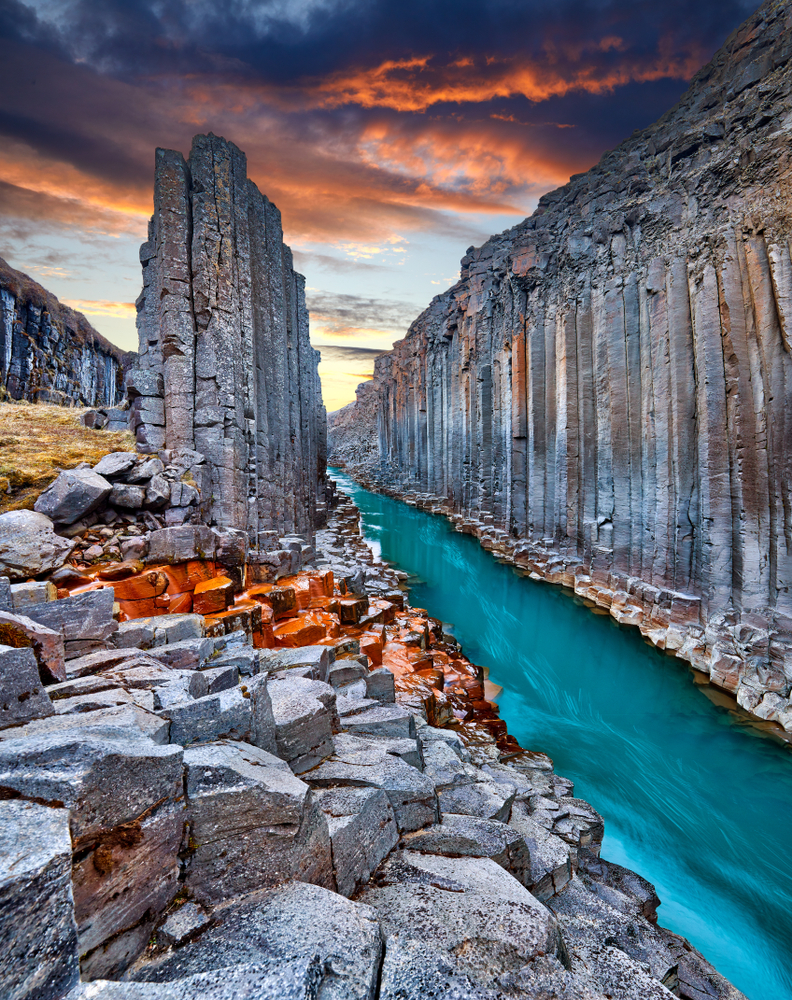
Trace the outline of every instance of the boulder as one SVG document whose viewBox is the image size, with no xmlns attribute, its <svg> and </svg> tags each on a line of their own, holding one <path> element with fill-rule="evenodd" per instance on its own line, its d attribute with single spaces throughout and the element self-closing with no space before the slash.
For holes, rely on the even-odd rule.
<svg viewBox="0 0 792 1000">
<path fill-rule="evenodd" d="M 151 656 L 172 669 L 200 670 L 214 652 L 214 645 L 212 640 L 208 638 L 195 637 L 180 640 L 155 647 L 151 650 Z"/>
<path fill-rule="evenodd" d="M 213 910 L 214 925 L 192 942 L 175 952 L 141 965 L 134 973 L 135 978 L 156 982 L 173 982 L 183 976 L 205 974 L 221 968 L 231 978 L 235 966 L 241 970 L 250 965 L 276 974 L 285 969 L 302 969 L 314 963 L 320 971 L 311 993 L 259 993 L 243 987 L 235 996 L 278 999 L 320 996 L 329 1000 L 372 1000 L 376 994 L 377 978 L 382 952 L 382 940 L 376 914 L 372 908 L 349 900 L 320 886 L 294 882 L 275 889 L 260 891 L 241 901 L 231 901 Z"/>
<path fill-rule="evenodd" d="M 79 981 L 79 965 L 71 881 L 72 855 L 68 809 L 52 808 L 27 801 L 0 801 L 0 994 L 8 1000 L 27 1000 L 31 998 L 60 997 Z"/>
<path fill-rule="evenodd" d="M 0 644 L 17 647 L 29 646 L 33 649 L 38 666 L 39 675 L 43 683 L 64 681 L 66 676 L 64 640 L 61 632 L 47 627 L 21 614 L 14 614 L 0 610 Z"/>
<path fill-rule="evenodd" d="M 333 752 L 332 730 L 335 707 L 333 703 L 332 711 L 315 696 L 313 685 L 322 683 L 299 677 L 288 676 L 272 680 L 269 687 L 275 726 L 278 756 L 287 761 L 295 773 L 299 774 L 314 767 Z M 328 685 L 322 685 L 328 688 L 334 699 L 334 694 Z"/>
<path fill-rule="evenodd" d="M 362 735 L 382 736 L 394 738 L 415 738 L 415 724 L 412 714 L 407 711 L 399 705 L 377 705 L 359 713 L 346 717 L 344 721 L 344 729 L 353 734 Z"/>
<path fill-rule="evenodd" d="M 0 787 L 30 799 L 67 805 L 74 854 L 72 880 L 83 975 L 90 978 L 120 973 L 145 945 L 153 924 L 147 917 L 162 912 L 178 888 L 178 854 L 182 833 L 182 748 L 155 746 L 150 740 L 123 738 L 93 738 L 81 732 L 64 732 L 0 743 Z"/>
<path fill-rule="evenodd" d="M 339 787 L 316 792 L 319 806 L 326 816 L 332 845 L 333 866 L 338 892 L 350 897 L 359 886 L 368 881 L 371 874 L 397 844 L 399 836 L 394 813 L 387 795 L 381 789 L 371 788 Z"/>
<path fill-rule="evenodd" d="M 386 938 L 380 985 L 379 1000 L 445 995 L 454 985 L 454 977 L 463 977 L 476 987 L 495 987 L 500 976 L 519 970 L 535 957 L 557 954 L 563 948 L 557 922 L 552 913 L 532 896 L 514 877 L 489 858 L 458 857 L 453 859 L 406 851 L 393 854 L 377 871 L 377 882 L 364 889 L 358 898 L 376 909 Z"/>
<path fill-rule="evenodd" d="M 198 901 L 215 904 L 227 898 L 292 880 L 312 881 L 334 887 L 329 836 L 325 816 L 317 806 L 307 785 L 294 776 L 284 762 L 263 750 L 234 740 L 186 748 L 185 753 L 187 810 L 191 847 L 185 870 L 187 887 Z"/>
<path fill-rule="evenodd" d="M 404 835 L 401 844 L 404 849 L 424 853 L 451 856 L 487 857 L 495 861 L 530 889 L 532 884 L 531 871 L 531 857 L 525 841 L 517 829 L 501 822 L 465 815 L 444 814 L 441 823 Z"/>
<path fill-rule="evenodd" d="M 507 786 L 491 781 L 477 781 L 469 784 L 460 784 L 452 787 L 438 788 L 438 800 L 442 814 L 455 813 L 508 822 L 516 792 Z"/>
<path fill-rule="evenodd" d="M 298 667 L 310 667 L 312 677 L 317 680 L 327 681 L 331 660 L 331 650 L 322 644 L 292 649 L 268 649 L 260 651 L 259 658 L 261 669 L 271 673 L 276 673 Z"/>
<path fill-rule="evenodd" d="M 120 483 L 115 483 L 113 487 L 108 499 L 109 503 L 113 506 L 125 510 L 138 510 L 143 508 L 146 498 L 146 492 L 142 487 Z"/>
<path fill-rule="evenodd" d="M 93 472 L 104 477 L 113 477 L 122 475 L 132 469 L 138 459 L 137 453 L 133 452 L 113 452 L 103 457 L 93 468 Z"/>
<path fill-rule="evenodd" d="M 5 575 L 11 580 L 23 580 L 49 572 L 62 566 L 76 545 L 76 541 L 55 534 L 52 520 L 44 514 L 26 510 L 20 510 L 0 514 L 0 575 Z"/>
<path fill-rule="evenodd" d="M 60 474 L 56 479 L 39 497 L 34 506 L 35 511 L 45 515 L 57 523 L 67 525 L 72 524 L 93 511 L 111 494 L 112 486 L 104 477 L 89 469 L 75 469 Z"/>
<path fill-rule="evenodd" d="M 118 625 L 113 618 L 114 592 L 112 588 L 106 587 L 52 602 L 33 605 L 26 609 L 26 616 L 56 631 L 60 631 L 64 638 L 65 657 L 67 661 L 95 649 L 106 648 L 106 640 L 117 630 Z"/>
<path fill-rule="evenodd" d="M 57 600 L 57 587 L 51 581 L 27 581 L 11 585 L 11 597 L 13 610 L 20 611 L 26 607 L 33 604 Z"/>
<path fill-rule="evenodd" d="M 214 560 L 218 535 L 212 529 L 202 525 L 184 525 L 152 531 L 149 536 L 149 550 L 147 561 L 151 563 L 163 563 L 167 564 L 185 562 L 197 559 Z M 164 499 L 169 499 L 170 489 L 168 484 L 167 493 Z"/>
<path fill-rule="evenodd" d="M 53 714 L 54 710 L 49 697 L 42 686 L 35 654 L 31 648 L 14 648 L 0 644 L 0 729 L 23 725 L 31 720 L 43 718 Z"/>
<path fill-rule="evenodd" d="M 374 738 L 363 738 L 341 733 L 333 738 L 333 755 L 305 774 L 305 780 L 314 787 L 321 788 L 344 786 L 380 788 L 386 793 L 393 809 L 399 831 L 404 832 L 415 830 L 439 820 L 434 783 L 416 768 L 392 752 L 393 741 Z"/>
<path fill-rule="evenodd" d="M 368 698 L 371 698 L 383 703 L 395 703 L 395 681 L 393 673 L 385 667 L 380 668 L 370 671 L 366 678 L 366 693 Z"/>
<path fill-rule="evenodd" d="M 117 706 L 84 712 L 77 715 L 56 715 L 34 720 L 23 725 L 0 731 L 0 741 L 6 741 L 47 736 L 64 732 L 78 732 L 87 737 L 115 737 L 120 735 L 133 739 L 147 738 L 156 744 L 167 744 L 170 725 L 167 719 L 163 719 L 137 705 Z"/>
</svg>

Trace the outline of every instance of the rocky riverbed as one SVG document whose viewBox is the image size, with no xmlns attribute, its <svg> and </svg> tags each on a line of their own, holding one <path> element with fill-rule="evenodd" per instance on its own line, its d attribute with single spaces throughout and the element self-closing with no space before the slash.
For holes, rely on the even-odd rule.
<svg viewBox="0 0 792 1000">
<path fill-rule="evenodd" d="M 539 749 L 518 747 L 487 697 L 486 677 L 426 610 L 411 607 L 400 573 L 376 559 L 360 535 L 358 512 L 344 496 L 335 496 L 328 524 L 311 539 L 285 535 L 270 552 L 251 561 L 244 534 L 190 523 L 136 530 L 119 561 L 113 547 L 91 551 L 91 525 L 71 534 L 39 512 L 2 542 L 3 573 L 37 552 L 35 579 L 0 578 L 0 795 L 3 914 L 0 974 L 4 995 L 15 998 L 282 998 L 557 997 L 580 998 L 741 997 L 686 941 L 657 925 L 655 889 L 638 875 L 599 858 L 603 821 Z M 71 511 L 84 493 L 76 483 Z"/>
</svg>

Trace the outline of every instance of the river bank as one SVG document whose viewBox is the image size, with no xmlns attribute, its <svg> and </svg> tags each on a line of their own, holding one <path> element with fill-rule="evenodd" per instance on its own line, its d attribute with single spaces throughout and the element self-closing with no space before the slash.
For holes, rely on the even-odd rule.
<svg viewBox="0 0 792 1000">
<path fill-rule="evenodd" d="M 643 641 L 636 629 L 622 629 L 609 615 L 595 615 L 561 587 L 548 587 L 489 557 L 474 538 L 454 531 L 450 522 L 378 494 L 368 493 L 343 475 L 338 479 L 363 511 L 363 532 L 384 557 L 411 574 L 411 599 L 449 623 L 470 658 L 490 668 L 490 679 L 505 689 L 497 701 L 510 732 L 525 746 L 543 748 L 554 760 L 558 771 L 574 780 L 578 794 L 594 804 L 605 819 L 604 855 L 650 878 L 662 899 L 661 920 L 687 937 L 752 998 L 771 1000 L 790 991 L 789 947 L 792 935 L 787 905 L 792 883 L 777 859 L 784 856 L 792 814 L 792 780 L 786 746 L 757 736 L 741 719 L 704 699 L 690 680 L 689 666 L 666 656 Z"/>
</svg>

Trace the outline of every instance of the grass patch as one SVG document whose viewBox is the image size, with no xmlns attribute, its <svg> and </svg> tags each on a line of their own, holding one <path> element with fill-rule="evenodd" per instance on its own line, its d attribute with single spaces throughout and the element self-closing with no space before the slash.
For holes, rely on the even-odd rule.
<svg viewBox="0 0 792 1000">
<path fill-rule="evenodd" d="M 0 513 L 20 509 L 31 509 L 41 492 L 63 471 L 85 462 L 95 465 L 105 454 L 116 451 L 135 451 L 135 438 L 129 431 L 117 432 L 97 431 L 83 427 L 78 420 L 87 408 L 69 408 L 52 405 L 20 402 L 16 403 L 0 403 Z"/>
</svg>

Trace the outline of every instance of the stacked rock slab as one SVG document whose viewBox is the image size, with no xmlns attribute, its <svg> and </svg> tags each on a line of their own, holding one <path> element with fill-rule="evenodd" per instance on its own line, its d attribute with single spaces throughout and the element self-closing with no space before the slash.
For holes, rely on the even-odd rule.
<svg viewBox="0 0 792 1000">
<path fill-rule="evenodd" d="M 72 406 L 97 406 L 114 407 L 121 399 L 125 354 L 95 331 L 83 315 L 60 303 L 57 298 L 24 274 L 13 269 L 0 257 L 0 399 L 5 394 L 12 399 Z"/>
<path fill-rule="evenodd" d="M 555 557 L 555 579 L 579 590 L 619 595 L 634 624 L 650 616 L 673 650 L 688 644 L 686 655 L 752 712 L 791 728 L 792 614 L 792 160 L 792 4 L 768 1 L 732 35 L 671 112 L 603 157 L 598 165 L 542 198 L 534 215 L 463 257 L 460 282 L 433 301 L 391 353 L 376 361 L 374 384 L 361 407 L 357 453 L 365 453 L 370 392 L 379 395 L 378 466 L 368 466 L 385 486 L 426 493 L 531 559 Z M 355 451 L 331 435 L 331 454 L 355 467 Z"/>
<path fill-rule="evenodd" d="M 188 162 L 178 151 L 156 150 L 155 207 L 147 241 L 141 248 L 144 288 L 138 302 L 140 368 L 129 375 L 133 427 L 142 452 L 189 449 L 205 455 L 211 471 L 209 523 L 219 527 L 247 529 L 255 546 L 262 532 L 310 532 L 317 521 L 317 494 L 324 494 L 326 425 L 317 368 L 319 354 L 310 346 L 303 277 L 293 270 L 291 250 L 284 244 L 280 213 L 246 176 L 246 156 L 230 142 L 210 134 L 195 137 Z"/>
</svg>

